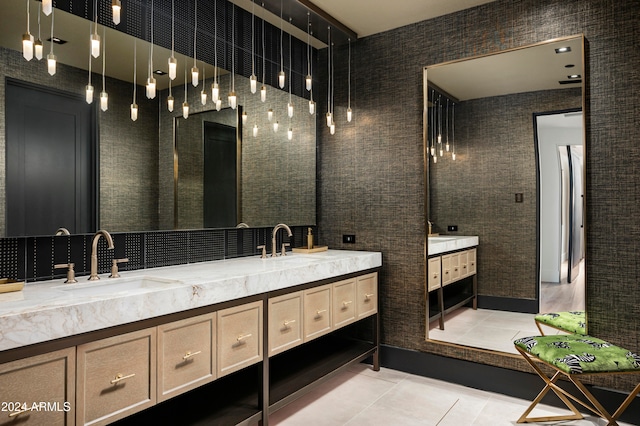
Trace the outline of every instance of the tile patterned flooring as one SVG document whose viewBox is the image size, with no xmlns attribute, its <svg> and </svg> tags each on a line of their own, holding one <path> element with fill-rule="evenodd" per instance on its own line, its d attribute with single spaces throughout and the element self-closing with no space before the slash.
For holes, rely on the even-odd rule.
<svg viewBox="0 0 640 426">
<path fill-rule="evenodd" d="M 408 426 L 463 426 L 467 425 L 512 426 L 531 402 L 499 394 L 482 391 L 450 383 L 383 368 L 378 372 L 373 372 L 369 365 L 359 364 L 351 367 L 345 372 L 335 377 L 308 394 L 270 416 L 270 424 L 280 426 L 359 426 L 393 426 L 397 425 Z M 605 425 L 607 421 L 587 415 L 583 420 L 543 423 L 561 425 L 598 426 Z M 531 415 L 539 416 L 562 414 L 566 411 L 554 407 L 539 405 Z M 541 380 L 540 389 L 544 386 Z M 620 426 L 626 425 L 619 421 Z"/>
</svg>

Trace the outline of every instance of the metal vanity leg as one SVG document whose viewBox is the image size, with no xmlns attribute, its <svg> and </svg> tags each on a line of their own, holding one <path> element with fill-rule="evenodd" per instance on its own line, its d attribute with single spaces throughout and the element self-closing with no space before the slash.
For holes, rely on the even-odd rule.
<svg viewBox="0 0 640 426">
<path fill-rule="evenodd" d="M 373 317 L 375 322 L 374 327 L 374 332 L 373 341 L 376 349 L 373 355 L 373 371 L 380 371 L 380 315 L 379 310 Z"/>
</svg>

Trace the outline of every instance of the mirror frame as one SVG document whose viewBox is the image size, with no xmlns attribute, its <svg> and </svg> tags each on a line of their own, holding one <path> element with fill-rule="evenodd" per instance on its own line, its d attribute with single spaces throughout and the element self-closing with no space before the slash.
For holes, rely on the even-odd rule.
<svg viewBox="0 0 640 426">
<path fill-rule="evenodd" d="M 579 39 L 582 49 L 581 55 L 582 79 L 580 86 L 582 93 L 581 107 L 583 114 L 582 139 L 585 155 L 587 151 L 587 137 L 586 137 L 588 114 L 586 99 L 587 95 L 586 90 L 588 77 L 586 66 L 587 44 L 584 34 L 576 34 L 569 36 L 556 38 L 526 45 L 475 56 L 429 65 L 423 68 L 423 163 L 424 207 L 424 250 L 423 265 L 425 273 L 424 278 L 425 324 L 425 342 L 430 343 L 486 351 L 488 350 L 495 353 L 505 353 L 498 351 L 477 347 L 468 346 L 430 339 L 429 334 L 429 311 L 428 270 L 428 262 L 429 256 L 427 232 L 430 218 L 429 179 L 430 156 L 429 149 L 428 106 L 429 92 L 428 70 L 446 65 L 478 59 L 559 42 Z M 537 273 L 536 294 L 538 305 L 540 300 L 540 218 L 539 174 L 536 178 L 536 261 Z M 586 232 L 587 226 L 586 197 L 583 201 L 584 229 L 584 244 L 587 245 Z M 583 181 L 587 186 L 586 173 L 586 155 L 585 164 L 582 171 Z M 586 303 L 586 287 L 588 282 L 585 269 L 584 273 L 585 287 L 585 305 Z M 531 144 L 536 144 L 534 139 Z"/>
</svg>

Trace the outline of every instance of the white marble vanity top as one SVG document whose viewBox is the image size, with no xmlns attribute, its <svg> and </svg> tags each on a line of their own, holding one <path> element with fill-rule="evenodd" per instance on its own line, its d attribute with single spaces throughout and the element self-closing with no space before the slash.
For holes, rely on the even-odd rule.
<svg viewBox="0 0 640 426">
<path fill-rule="evenodd" d="M 329 250 L 324 252 L 311 254 L 289 254 L 283 257 L 261 259 L 257 257 L 250 257 L 123 272 L 120 278 L 108 278 L 108 274 L 103 274 L 98 282 L 89 282 L 86 276 L 78 277 L 78 284 L 64 284 L 64 279 L 28 284 L 19 292 L 0 294 L 0 350 L 5 350 L 150 318 L 237 299 L 382 266 L 382 253 L 355 251 Z"/>
<path fill-rule="evenodd" d="M 430 256 L 477 246 L 479 242 L 478 236 L 464 236 L 442 235 L 443 236 L 428 237 L 428 256 Z"/>
</svg>

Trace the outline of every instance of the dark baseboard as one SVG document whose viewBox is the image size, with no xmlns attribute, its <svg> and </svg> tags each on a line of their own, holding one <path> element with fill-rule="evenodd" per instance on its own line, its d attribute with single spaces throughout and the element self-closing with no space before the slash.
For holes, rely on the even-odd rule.
<svg viewBox="0 0 640 426">
<path fill-rule="evenodd" d="M 382 366 L 388 368 L 404 372 L 454 383 L 473 388 L 502 394 L 526 400 L 532 401 L 542 389 L 544 385 L 541 379 L 534 373 L 527 373 L 504 368 L 395 347 L 382 345 L 380 357 Z M 616 391 L 587 385 L 587 387 L 609 412 L 613 413 L 625 398 L 626 394 Z M 620 417 L 620 421 L 632 424 L 639 424 L 640 414 L 640 397 L 637 397 Z M 563 403 L 550 392 L 543 400 L 544 404 L 565 408 Z M 574 386 L 567 382 L 561 381 L 560 386 L 575 394 Z"/>
<path fill-rule="evenodd" d="M 506 298 L 507 297 L 486 296 L 478 295 L 478 308 L 485 309 L 529 313 L 537 314 L 539 311 L 538 300 L 532 299 Z"/>
</svg>

